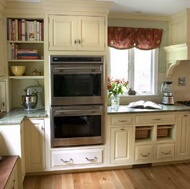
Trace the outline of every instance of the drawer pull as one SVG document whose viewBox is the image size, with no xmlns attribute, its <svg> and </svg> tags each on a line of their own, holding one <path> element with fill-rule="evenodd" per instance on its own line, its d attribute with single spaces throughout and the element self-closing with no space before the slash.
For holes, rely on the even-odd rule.
<svg viewBox="0 0 190 189">
<path fill-rule="evenodd" d="M 65 160 L 61 159 L 61 161 L 67 164 L 73 164 L 73 159 L 71 157 L 69 160 Z"/>
<path fill-rule="evenodd" d="M 151 154 L 150 153 L 146 154 L 141 154 L 143 153 L 139 154 L 143 157 L 147 157 Z"/>
<path fill-rule="evenodd" d="M 119 122 L 127 122 L 127 120 L 119 120 Z"/>
<path fill-rule="evenodd" d="M 88 158 L 86 156 L 86 160 L 92 163 L 97 162 L 98 158 L 96 157 L 92 158 L 94 159 Z"/>
<path fill-rule="evenodd" d="M 167 155 L 171 154 L 171 151 L 167 152 L 160 152 L 163 154 Z"/>
<path fill-rule="evenodd" d="M 155 118 L 157 119 L 153 119 L 153 121 L 160 121 L 162 119 L 159 118 Z"/>
</svg>

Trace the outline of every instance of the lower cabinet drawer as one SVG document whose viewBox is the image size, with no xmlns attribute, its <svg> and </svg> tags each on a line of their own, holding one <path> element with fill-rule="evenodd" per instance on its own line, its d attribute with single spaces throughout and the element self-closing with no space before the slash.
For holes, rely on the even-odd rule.
<svg viewBox="0 0 190 189">
<path fill-rule="evenodd" d="M 164 160 L 165 159 L 170 159 L 174 158 L 174 143 L 170 143 L 172 144 L 158 144 L 156 148 L 156 159 L 160 159 L 158 160 L 162 159 Z"/>
<path fill-rule="evenodd" d="M 52 151 L 51 154 L 51 167 L 66 166 L 86 164 L 92 164 L 103 163 L 103 149 L 94 149 L 92 150 L 85 150 L 61 151 Z"/>
<path fill-rule="evenodd" d="M 154 158 L 154 146 L 152 145 L 138 145 L 140 146 L 136 146 L 135 149 L 135 162 L 152 162 Z"/>
</svg>

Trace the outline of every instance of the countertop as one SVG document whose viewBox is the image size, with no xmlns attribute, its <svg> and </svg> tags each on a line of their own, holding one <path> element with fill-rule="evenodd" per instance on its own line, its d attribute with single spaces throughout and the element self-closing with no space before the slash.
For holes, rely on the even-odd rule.
<svg viewBox="0 0 190 189">
<path fill-rule="evenodd" d="M 1 161 L 0 162 L 0 187 L 1 189 L 5 188 L 6 185 L 13 169 L 15 165 L 18 158 L 18 156 L 3 156 Z"/>
<path fill-rule="evenodd" d="M 119 110 L 115 110 L 110 106 L 107 107 L 107 113 L 110 114 L 128 113 L 142 113 L 151 112 L 149 113 L 158 112 L 165 112 L 182 111 L 190 111 L 190 106 L 183 105 L 178 103 L 174 104 L 176 105 L 167 105 L 159 104 L 160 108 L 161 109 L 146 109 L 134 108 L 130 108 L 126 105 L 120 105 L 118 109 Z"/>
<path fill-rule="evenodd" d="M 14 109 L 9 112 L 3 112 L 0 116 L 0 125 L 5 125 L 20 124 L 25 117 L 32 118 L 34 118 L 47 117 L 47 113 L 44 109 L 40 110 L 32 111 L 26 111 L 22 109 L 18 108 L 19 109 Z"/>
</svg>

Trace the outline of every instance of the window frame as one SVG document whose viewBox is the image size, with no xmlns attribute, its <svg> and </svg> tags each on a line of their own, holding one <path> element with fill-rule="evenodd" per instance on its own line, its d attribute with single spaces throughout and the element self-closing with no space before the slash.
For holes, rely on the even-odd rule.
<svg viewBox="0 0 190 189">
<path fill-rule="evenodd" d="M 151 93 L 142 93 L 138 91 L 135 92 L 137 92 L 135 96 L 154 96 L 158 95 L 158 84 L 157 86 L 158 80 L 158 62 L 159 52 L 159 48 L 155 48 L 157 49 L 152 49 L 151 56 L 151 62 L 153 62 L 152 66 L 151 67 L 151 86 Z M 128 55 L 128 63 L 129 61 L 128 69 L 128 73 L 129 81 L 132 80 L 133 82 L 129 82 L 129 88 L 132 88 L 133 90 L 134 86 L 134 48 L 130 49 L 126 49 L 129 50 Z M 111 71 L 111 67 L 110 52 L 110 48 L 114 48 L 112 47 L 108 47 L 108 54 L 107 52 L 108 57 L 108 61 L 109 63 L 107 67 L 107 73 L 110 77 Z M 128 96 L 128 94 L 126 91 L 122 96 Z M 131 71 L 132 69 L 133 71 Z"/>
</svg>

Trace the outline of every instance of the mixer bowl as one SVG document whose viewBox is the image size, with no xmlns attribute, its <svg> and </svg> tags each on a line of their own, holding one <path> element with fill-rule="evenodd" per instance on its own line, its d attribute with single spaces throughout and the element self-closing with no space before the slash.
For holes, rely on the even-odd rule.
<svg viewBox="0 0 190 189">
<path fill-rule="evenodd" d="M 33 95 L 22 95 L 22 105 L 26 108 L 24 109 L 30 110 L 31 109 L 35 109 L 37 102 L 37 95 L 35 94 L 31 94 Z"/>
</svg>

